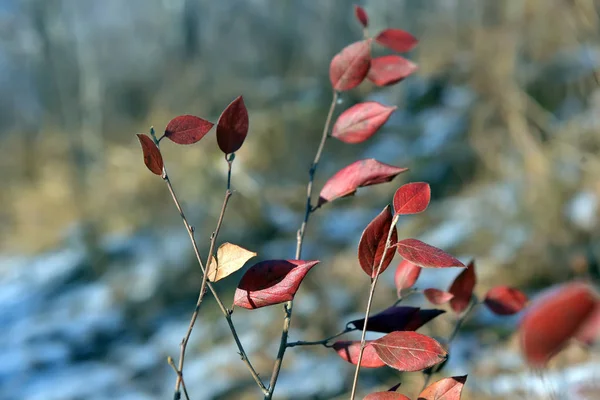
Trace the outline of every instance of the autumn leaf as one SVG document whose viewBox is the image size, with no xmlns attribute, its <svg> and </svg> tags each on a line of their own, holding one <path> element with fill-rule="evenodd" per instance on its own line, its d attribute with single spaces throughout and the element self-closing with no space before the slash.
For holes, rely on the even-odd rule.
<svg viewBox="0 0 600 400">
<path fill-rule="evenodd" d="M 262 307 L 281 303 L 292 300 L 302 281 L 310 269 L 320 261 L 284 260 L 269 260 L 257 263 L 248 270 L 241 279 L 236 290 L 234 297 L 234 305 L 248 309 L 254 309 Z"/>
<path fill-rule="evenodd" d="M 217 125 L 217 142 L 220 149 L 226 154 L 230 154 L 236 152 L 242 145 L 247 135 L 249 127 L 249 121 L 248 112 L 245 106 L 242 96 L 239 96 L 226 107 L 219 118 Z"/>
<path fill-rule="evenodd" d="M 524 308 L 527 302 L 527 296 L 517 289 L 501 285 L 503 286 L 497 286 L 489 290 L 485 298 L 484 303 L 493 313 L 500 315 L 509 315 L 516 314 Z"/>
<path fill-rule="evenodd" d="M 600 339 L 600 301 L 597 301 L 593 312 L 585 320 L 582 324 L 575 337 L 579 341 L 589 346 L 591 346 L 595 343 Z"/>
<path fill-rule="evenodd" d="M 387 86 L 392 85 L 401 81 L 408 77 L 418 69 L 418 66 L 410 61 L 398 55 L 385 55 L 387 56 L 376 57 L 371 60 L 371 66 L 366 78 L 378 86 Z"/>
<path fill-rule="evenodd" d="M 402 186 L 395 192 L 393 200 L 394 209 L 395 213 L 401 215 L 414 214 L 422 212 L 428 207 L 431 196 L 430 184 L 423 182 L 412 182 Z"/>
<path fill-rule="evenodd" d="M 355 16 L 357 20 L 363 27 L 363 28 L 367 28 L 368 26 L 368 16 L 366 12 L 363 7 L 356 5 L 354 5 L 354 10 Z"/>
<path fill-rule="evenodd" d="M 575 281 L 567 283 L 548 289 L 532 302 L 522 320 L 519 329 L 521 349 L 526 360 L 532 367 L 543 368 L 551 358 L 566 346 L 570 339 L 577 334 L 594 311 L 598 300 L 595 291 L 589 284 Z"/>
<path fill-rule="evenodd" d="M 421 267 L 428 268 L 463 267 L 465 266 L 460 261 L 441 250 L 416 239 L 405 239 L 399 241 L 396 245 L 398 253 L 405 259 Z"/>
<path fill-rule="evenodd" d="M 454 296 L 453 294 L 445 291 L 434 288 L 428 288 L 423 291 L 423 293 L 429 302 L 436 305 L 441 305 L 446 303 L 450 301 Z"/>
<path fill-rule="evenodd" d="M 144 134 L 137 134 L 138 139 L 141 145 L 143 152 L 144 162 L 147 168 L 153 173 L 157 175 L 162 175 L 163 169 L 163 160 L 160 151 L 154 142 L 151 138 Z"/>
<path fill-rule="evenodd" d="M 361 345 L 361 341 L 336 341 L 332 346 L 332 347 L 340 357 L 352 364 L 357 365 Z M 385 363 L 380 359 L 371 345 L 371 341 L 366 341 L 361 362 L 361 367 L 366 368 L 377 368 L 385 366 Z"/>
<path fill-rule="evenodd" d="M 405 327 L 413 320 L 413 316 L 418 313 L 420 309 L 418 307 L 396 306 L 392 306 L 375 315 L 370 316 L 367 323 L 367 330 L 373 332 L 390 333 L 394 331 L 405 330 Z M 347 326 L 349 329 L 352 325 L 356 329 L 363 330 L 365 318 L 358 319 L 348 322 Z"/>
<path fill-rule="evenodd" d="M 433 309 L 421 309 L 416 313 L 414 314 L 406 324 L 403 330 L 410 331 L 414 331 L 418 329 L 433 319 L 440 315 L 445 313 L 445 310 Z"/>
<path fill-rule="evenodd" d="M 164 133 L 165 137 L 178 144 L 182 144 L 186 145 L 195 143 L 202 139 L 212 128 L 214 124 L 208 121 L 193 115 L 183 115 L 175 118 L 170 121 L 167 126 Z"/>
<path fill-rule="evenodd" d="M 377 354 L 384 363 L 397 370 L 406 372 L 419 371 L 440 363 L 447 358 L 447 352 L 437 341 L 429 337 L 419 333 L 408 331 L 396 331 L 372 342 L 372 346 L 374 347 Z"/>
<path fill-rule="evenodd" d="M 380 273 L 385 271 L 393 259 L 395 252 L 392 247 L 397 241 L 397 233 L 396 226 L 392 227 L 393 217 L 391 211 L 389 204 L 377 217 L 370 222 L 363 232 L 360 239 L 358 249 L 358 257 L 361 268 L 373 279 L 378 273 L 378 269 L 381 263 Z M 387 245 L 387 237 L 391 227 L 392 233 L 388 249 L 384 256 L 384 251 Z"/>
<path fill-rule="evenodd" d="M 407 52 L 411 50 L 416 46 L 418 42 L 416 38 L 409 33 L 405 31 L 399 29 L 389 28 L 379 33 L 375 39 L 377 43 L 390 49 L 399 52 Z"/>
<path fill-rule="evenodd" d="M 370 51 L 371 39 L 356 42 L 351 44 L 346 47 L 332 59 L 329 72 L 331 83 L 335 91 L 347 91 L 359 85 L 364 79 L 369 71 L 371 58 Z"/>
<path fill-rule="evenodd" d="M 373 159 L 363 159 L 355 162 L 345 167 L 339 171 L 327 181 L 321 190 L 318 205 L 319 206 L 336 199 L 353 195 L 358 188 L 388 182 L 392 180 L 399 174 L 408 170 L 407 168 L 401 168 L 386 164 Z"/>
<path fill-rule="evenodd" d="M 463 387 L 467 379 L 466 375 L 460 376 L 442 379 L 430 385 L 420 393 L 418 400 L 460 400 Z"/>
<path fill-rule="evenodd" d="M 421 267 L 418 266 L 406 260 L 402 260 L 397 267 L 395 273 L 394 280 L 397 291 L 400 298 L 402 290 L 410 288 L 415 284 L 421 272 Z"/>
<path fill-rule="evenodd" d="M 363 400 L 409 400 L 411 399 L 402 394 L 388 391 L 384 391 L 386 392 L 378 392 L 372 393 L 366 396 Z"/>
<path fill-rule="evenodd" d="M 455 279 L 451 285 L 449 292 L 454 296 L 450 303 L 451 308 L 458 314 L 464 312 L 469 306 L 476 282 L 475 264 L 472 260 L 468 265 L 466 269 L 461 272 Z"/>
<path fill-rule="evenodd" d="M 212 282 L 216 282 L 230 275 L 240 269 L 251 258 L 258 254 L 231 243 L 224 243 L 218 248 L 216 258 L 212 257 L 211 263 L 208 268 L 208 279 Z"/>
<path fill-rule="evenodd" d="M 372 137 L 385 123 L 397 108 L 396 106 L 386 106 L 373 101 L 356 104 L 345 111 L 339 116 L 334 125 L 331 136 L 336 138 L 345 143 L 360 143 Z"/>
</svg>

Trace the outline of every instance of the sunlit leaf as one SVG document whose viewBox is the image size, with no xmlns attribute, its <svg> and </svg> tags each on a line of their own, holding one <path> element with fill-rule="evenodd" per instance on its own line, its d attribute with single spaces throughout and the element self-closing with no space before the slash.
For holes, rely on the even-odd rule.
<svg viewBox="0 0 600 400">
<path fill-rule="evenodd" d="M 144 134 L 137 134 L 138 139 L 141 145 L 143 152 L 144 162 L 147 168 L 152 172 L 157 175 L 162 175 L 163 169 L 163 160 L 160 151 L 154 142 L 151 138 Z"/>
<path fill-rule="evenodd" d="M 216 258 L 212 257 L 211 263 L 208 268 L 208 279 L 213 282 L 216 282 L 226 277 L 240 269 L 251 258 L 258 254 L 231 243 L 224 243 L 218 248 Z"/>
<path fill-rule="evenodd" d="M 434 288 L 428 288 L 423 291 L 423 293 L 429 302 L 433 304 L 438 305 L 444 304 L 450 301 L 454 296 L 453 294 L 445 291 Z"/>
<path fill-rule="evenodd" d="M 170 121 L 167 126 L 164 133 L 165 137 L 178 144 L 192 144 L 197 142 L 203 138 L 212 128 L 214 124 L 201 118 L 191 115 L 183 115 L 175 118 Z"/>
<path fill-rule="evenodd" d="M 384 391 L 386 392 L 378 392 L 372 393 L 366 396 L 363 400 L 410 400 L 410 398 L 402 394 L 388 391 Z"/>
<path fill-rule="evenodd" d="M 361 345 L 361 341 L 337 341 L 331 346 L 341 358 L 357 366 Z M 361 360 L 361 367 L 366 368 L 377 368 L 385 366 L 385 363 L 379 358 L 371 344 L 371 341 L 366 341 L 362 359 Z"/>
<path fill-rule="evenodd" d="M 408 331 L 396 331 L 372 342 L 372 346 L 374 347 L 377 354 L 384 363 L 391 367 L 400 371 L 419 371 L 437 364 L 443 361 L 447 358 L 447 352 L 437 341 L 429 337 L 419 333 Z"/>
<path fill-rule="evenodd" d="M 395 213 L 402 215 L 419 213 L 424 211 L 429 204 L 431 196 L 431 192 L 429 184 L 424 182 L 412 182 L 402 186 L 396 191 L 393 199 L 394 209 Z"/>
<path fill-rule="evenodd" d="M 567 345 L 570 339 L 577 334 L 594 311 L 598 300 L 594 289 L 588 284 L 581 282 L 570 282 L 548 289 L 531 303 L 522 320 L 519 330 L 521 349 L 527 362 L 534 367 L 543 368 L 551 358 Z"/>
<path fill-rule="evenodd" d="M 369 70 L 370 66 L 371 57 L 370 53 L 371 39 L 356 42 L 351 44 L 346 47 L 332 59 L 329 72 L 331 83 L 335 91 L 347 91 L 359 85 L 365 78 Z"/>
<path fill-rule="evenodd" d="M 234 298 L 234 305 L 249 309 L 254 309 L 284 302 L 292 300 L 299 287 L 300 284 L 310 269 L 320 261 L 284 260 L 269 260 L 257 263 L 253 266 L 245 273 L 237 287 Z"/>
<path fill-rule="evenodd" d="M 416 282 L 421 272 L 421 267 L 418 266 L 406 260 L 402 260 L 399 264 L 396 269 L 394 278 L 395 284 L 399 297 L 403 289 L 407 289 L 412 287 Z"/>
<path fill-rule="evenodd" d="M 222 113 L 218 121 L 217 128 L 217 140 L 219 148 L 226 154 L 234 153 L 241 147 L 247 135 L 249 127 L 249 121 L 248 112 L 245 106 L 242 96 L 238 96 L 234 101 L 230 103 Z"/>
<path fill-rule="evenodd" d="M 367 75 L 367 78 L 377 86 L 385 86 L 392 85 L 401 81 L 409 76 L 417 70 L 418 66 L 410 61 L 398 55 L 385 55 L 387 56 L 376 57 L 371 60 L 371 66 Z"/>
<path fill-rule="evenodd" d="M 463 267 L 465 267 L 463 263 L 443 251 L 442 250 L 416 239 L 405 239 L 400 241 L 396 244 L 398 253 L 405 259 L 421 267 L 428 268 Z"/>
<path fill-rule="evenodd" d="M 378 269 L 381 263 L 380 273 L 386 270 L 395 255 L 395 250 L 391 247 L 397 242 L 397 233 L 396 226 L 392 227 L 393 217 L 391 211 L 389 204 L 377 217 L 370 222 L 363 232 L 360 239 L 358 249 L 358 257 L 361 268 L 373 279 L 378 273 Z M 392 229 L 392 233 L 388 250 L 384 253 L 387 243 L 387 239 L 390 228 Z"/>
<path fill-rule="evenodd" d="M 332 136 L 346 143 L 359 143 L 368 139 L 374 135 L 389 118 L 398 107 L 394 106 L 389 107 L 373 101 L 356 104 L 345 111 L 338 117 L 332 131 Z"/>
<path fill-rule="evenodd" d="M 399 174 L 408 170 L 407 168 L 401 168 L 386 164 L 373 159 L 363 159 L 355 162 L 345 167 L 339 171 L 326 182 L 321 191 L 318 205 L 320 206 L 339 198 L 353 195 L 358 188 L 388 182 L 392 180 Z"/>
<path fill-rule="evenodd" d="M 501 315 L 511 315 L 517 313 L 523 309 L 527 302 L 527 296 L 517 289 L 501 285 L 490 289 L 486 295 L 484 302 L 489 309 L 496 314 Z"/>
<path fill-rule="evenodd" d="M 467 379 L 467 375 L 442 379 L 430 385 L 420 393 L 418 400 L 460 400 L 463 387 Z"/>
<path fill-rule="evenodd" d="M 466 310 L 470 303 L 476 282 L 475 264 L 472 260 L 468 265 L 466 269 L 461 272 L 455 279 L 451 285 L 449 292 L 454 295 L 453 299 L 450 301 L 450 305 L 454 312 L 459 314 Z"/>
<path fill-rule="evenodd" d="M 375 38 L 376 42 L 392 50 L 399 52 L 407 52 L 411 50 L 416 46 L 418 42 L 416 38 L 409 33 L 405 31 L 398 29 L 390 28 L 383 31 Z"/>
</svg>

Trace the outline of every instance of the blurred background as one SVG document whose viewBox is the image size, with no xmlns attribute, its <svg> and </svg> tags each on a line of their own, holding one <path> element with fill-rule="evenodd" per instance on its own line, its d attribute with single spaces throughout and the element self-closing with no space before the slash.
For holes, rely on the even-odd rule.
<svg viewBox="0 0 600 400">
<path fill-rule="evenodd" d="M 233 195 L 218 242 L 234 242 L 258 253 L 258 259 L 293 258 L 296 232 L 302 217 L 308 168 L 315 153 L 331 96 L 328 69 L 332 55 L 363 36 L 349 0 L 312 1 L 252 0 L 0 0 L 0 166 L 2 173 L 0 197 L 0 354 L 0 399 L 171 399 L 175 376 L 165 359 L 177 355 L 202 280 L 186 233 L 163 181 L 146 170 L 136 135 L 154 126 L 160 133 L 173 116 L 192 113 L 215 122 L 226 105 L 241 93 L 250 112 L 250 133 L 233 166 Z M 593 0 L 372 0 L 361 2 L 370 15 L 372 35 L 387 27 L 403 28 L 418 37 L 421 44 L 407 57 L 419 64 L 418 72 L 397 86 L 379 89 L 368 82 L 342 96 L 335 115 L 359 101 L 373 100 L 400 108 L 378 134 L 359 146 L 329 140 L 317 176 L 317 189 L 337 170 L 362 157 L 412 169 L 388 184 L 360 190 L 356 197 L 337 201 L 320 209 L 309 226 L 303 258 L 322 260 L 306 278 L 296 298 L 291 340 L 319 340 L 342 330 L 346 322 L 363 314 L 370 282 L 357 263 L 356 247 L 363 228 L 389 201 L 402 182 L 425 180 L 431 184 L 434 199 L 427 213 L 400 220 L 400 237 L 417 237 L 466 261 L 477 260 L 478 296 L 497 283 L 513 285 L 533 296 L 542 288 L 588 271 L 597 276 L 599 255 L 600 137 L 600 1 Z M 599 356 L 574 345 L 558 357 L 544 380 L 524 366 L 514 334 L 519 317 L 499 318 L 479 307 L 452 345 L 450 361 L 440 376 L 469 374 L 465 399 L 547 398 L 550 388 L 563 399 L 599 399 Z M 238 356 L 227 326 L 209 295 L 189 343 L 184 376 L 193 399 L 254 399 L 260 396 Z M 194 146 L 161 145 L 173 184 L 205 254 L 225 190 L 226 165 L 212 132 Z M 354 368 L 329 349 L 302 347 L 288 350 L 276 392 L 277 399 L 346 399 Z M 283 313 L 279 305 L 250 312 L 238 308 L 232 316 L 254 365 L 267 380 L 279 342 Z M 361 372 L 360 393 L 386 388 L 402 380 L 401 392 L 414 397 L 423 380 L 421 373 L 400 374 L 387 368 Z M 381 279 L 374 305 L 375 313 L 396 301 L 392 273 L 398 258 Z M 424 271 L 416 287 L 446 289 L 458 271 Z M 421 331 L 442 338 L 452 329 L 454 318 L 449 312 Z M 226 304 L 231 302 L 240 273 L 216 285 Z M 407 304 L 426 304 L 416 294 Z"/>
</svg>

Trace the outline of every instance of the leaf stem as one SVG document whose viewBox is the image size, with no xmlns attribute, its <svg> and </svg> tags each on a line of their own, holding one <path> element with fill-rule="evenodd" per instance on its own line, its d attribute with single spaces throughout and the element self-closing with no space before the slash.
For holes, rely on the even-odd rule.
<svg viewBox="0 0 600 400">
<path fill-rule="evenodd" d="M 309 180 L 307 186 L 307 196 L 304 217 L 300 228 L 297 232 L 297 243 L 295 257 L 296 260 L 301 259 L 302 248 L 306 229 L 311 213 L 314 212 L 311 201 L 315 174 L 326 142 L 333 115 L 338 99 L 338 92 L 334 90 L 332 99 L 324 126 L 320 143 L 309 171 Z M 281 368 L 288 342 L 288 336 L 291 322 L 293 307 L 293 301 L 288 301 L 284 306 L 284 322 L 277 357 L 275 361 L 267 393 L 265 395 L 264 400 L 271 400 L 275 387 Z"/>
<path fill-rule="evenodd" d="M 369 316 L 371 308 L 375 290 L 380 273 L 388 251 L 391 247 L 391 239 L 396 225 L 399 218 L 398 214 L 394 215 L 394 216 L 388 232 L 386 242 L 377 270 L 376 274 L 372 281 L 370 289 L 369 295 L 361 337 L 361 344 L 353 381 L 350 400 L 354 400 L 355 398 L 359 374 L 366 341 L 366 334 Z"/>
<path fill-rule="evenodd" d="M 356 329 L 350 328 L 346 328 L 345 330 L 327 338 L 317 341 L 304 341 L 288 342 L 287 345 L 288 348 L 299 346 L 322 345 L 326 347 L 332 347 L 327 343 L 330 341 L 336 338 L 352 331 Z"/>
</svg>

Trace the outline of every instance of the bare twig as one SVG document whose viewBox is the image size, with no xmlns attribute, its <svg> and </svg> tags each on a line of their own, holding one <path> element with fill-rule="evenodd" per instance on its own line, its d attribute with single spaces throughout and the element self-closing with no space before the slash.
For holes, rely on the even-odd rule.
<svg viewBox="0 0 600 400">
<path fill-rule="evenodd" d="M 397 222 L 400 216 L 397 213 L 393 218 L 391 225 L 389 229 L 385 245 L 377 270 L 376 274 L 372 281 L 370 289 L 369 295 L 361 337 L 361 345 L 354 376 L 350 400 L 355 400 L 357 386 L 360 369 L 365 346 L 365 341 L 368 321 L 377 282 L 388 251 L 391 247 L 391 239 Z"/>
<path fill-rule="evenodd" d="M 338 92 L 334 91 L 328 114 L 324 126 L 321 140 L 314 159 L 309 171 L 309 180 L 307 186 L 307 197 L 304 217 L 300 228 L 297 232 L 297 244 L 295 257 L 298 261 L 301 257 L 303 242 L 307 224 L 311 214 L 314 210 L 311 200 L 313 188 L 314 178 L 327 138 L 333 115 L 338 98 Z M 284 306 L 284 321 L 280 343 L 276 360 L 274 366 L 269 385 L 268 391 L 265 395 L 264 400 L 271 400 L 280 371 L 287 346 L 293 307 L 293 301 L 289 301 Z"/>
<path fill-rule="evenodd" d="M 168 363 L 173 369 L 177 375 L 181 380 L 181 384 L 186 400 L 190 400 L 185 383 L 181 371 L 176 367 L 172 357 L 169 356 L 167 362 L 168 360 Z M 180 396 L 179 392 L 175 392 L 174 399 L 175 400 L 179 400 Z"/>
<path fill-rule="evenodd" d="M 326 347 L 332 347 L 327 343 L 330 341 L 338 337 L 350 332 L 354 331 L 356 329 L 350 328 L 346 328 L 345 330 L 332 336 L 328 337 L 328 338 L 317 341 L 304 341 L 288 342 L 287 345 L 288 348 L 299 346 L 322 345 Z"/>
</svg>

